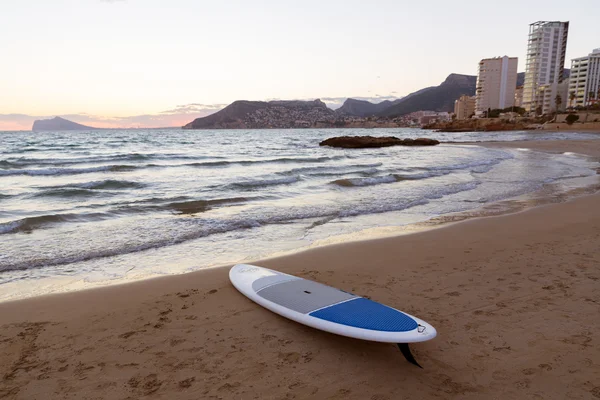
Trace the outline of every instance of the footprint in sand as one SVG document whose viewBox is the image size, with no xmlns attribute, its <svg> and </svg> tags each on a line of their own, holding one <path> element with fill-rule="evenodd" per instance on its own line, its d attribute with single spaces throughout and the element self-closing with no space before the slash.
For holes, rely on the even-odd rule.
<svg viewBox="0 0 600 400">
<path fill-rule="evenodd" d="M 371 397 L 371 400 L 390 400 L 390 397 L 387 396 L 382 394 L 376 394 Z"/>
<path fill-rule="evenodd" d="M 277 357 L 281 360 L 286 364 L 295 364 L 299 362 L 301 356 L 300 354 L 296 352 L 282 353 L 280 352 Z"/>
<path fill-rule="evenodd" d="M 191 377 L 181 381 L 178 384 L 179 388 L 184 389 L 191 387 L 194 381 L 195 381 L 195 377 Z"/>
<path fill-rule="evenodd" d="M 515 382 L 515 387 L 519 389 L 526 389 L 530 387 L 531 382 L 532 381 L 528 379 L 525 379 Z"/>
<path fill-rule="evenodd" d="M 551 365 L 552 364 L 539 364 L 538 367 L 544 371 L 551 371 L 553 369 Z"/>
<path fill-rule="evenodd" d="M 535 368 L 526 368 L 528 369 L 523 369 L 522 372 L 525 375 L 531 375 L 535 374 L 536 370 Z"/>
<path fill-rule="evenodd" d="M 507 380 L 511 377 L 510 376 L 506 371 L 501 370 L 497 370 L 492 373 L 492 378 L 496 380 Z"/>
</svg>

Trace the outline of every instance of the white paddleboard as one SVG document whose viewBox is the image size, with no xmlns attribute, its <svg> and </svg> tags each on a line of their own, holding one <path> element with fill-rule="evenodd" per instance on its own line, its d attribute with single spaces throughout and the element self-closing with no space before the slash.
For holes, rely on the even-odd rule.
<svg viewBox="0 0 600 400">
<path fill-rule="evenodd" d="M 242 294 L 270 311 L 302 324 L 334 334 L 370 341 L 402 344 L 426 341 L 436 337 L 436 330 L 428 323 L 409 314 L 356 295 L 316 282 L 253 265 L 239 264 L 231 268 L 229 275 L 231 282 Z M 401 345 L 402 353 L 411 361 L 412 356 L 407 355 Z M 405 350 L 410 354 L 407 345 Z"/>
</svg>

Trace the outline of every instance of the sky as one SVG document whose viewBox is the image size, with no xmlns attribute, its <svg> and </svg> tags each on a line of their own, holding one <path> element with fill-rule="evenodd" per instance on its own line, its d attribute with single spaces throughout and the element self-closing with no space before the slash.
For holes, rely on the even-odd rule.
<svg viewBox="0 0 600 400">
<path fill-rule="evenodd" d="M 523 72 L 529 24 L 541 20 L 570 21 L 566 68 L 570 67 L 570 59 L 587 55 L 600 46 L 599 0 L 545 1 L 505 0 L 501 2 L 429 0 L 425 1 L 379 0 L 0 0 L 0 130 L 29 130 L 34 119 L 62 116 L 80 123 L 100 127 L 151 127 L 180 126 L 198 117 L 207 115 L 236 100 L 305 99 L 320 98 L 333 108 L 338 107 L 347 96 L 375 101 L 400 97 L 422 88 L 440 84 L 450 72 L 475 75 L 479 59 L 506 55 L 519 57 L 519 70 Z"/>
</svg>

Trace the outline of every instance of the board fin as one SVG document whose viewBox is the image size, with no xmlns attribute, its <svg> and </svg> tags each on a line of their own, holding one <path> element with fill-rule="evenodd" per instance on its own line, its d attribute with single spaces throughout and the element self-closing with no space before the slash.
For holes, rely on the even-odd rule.
<svg viewBox="0 0 600 400">
<path fill-rule="evenodd" d="M 400 350 L 406 359 L 411 363 L 419 367 L 419 368 L 423 368 L 423 367 L 419 365 L 417 361 L 415 359 L 410 350 L 408 343 L 398 343 L 398 346 Z"/>
</svg>

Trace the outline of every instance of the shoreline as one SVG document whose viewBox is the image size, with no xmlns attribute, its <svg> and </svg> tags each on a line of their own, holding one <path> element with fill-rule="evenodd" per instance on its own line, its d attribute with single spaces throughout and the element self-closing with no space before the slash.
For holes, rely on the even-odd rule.
<svg viewBox="0 0 600 400">
<path fill-rule="evenodd" d="M 411 234 L 324 246 L 257 262 L 257 264 L 311 279 L 363 295 L 422 318 L 438 329 L 438 338 L 412 347 L 424 371 L 405 363 L 394 346 L 345 338 L 317 331 L 274 315 L 246 299 L 230 285 L 225 267 L 71 292 L 0 303 L 0 373 L 4 378 L 0 393 L 10 399 L 39 399 L 51 397 L 152 398 L 287 398 L 321 398 L 392 399 L 401 397 L 434 398 L 564 398 L 568 395 L 583 398 L 600 394 L 600 386 L 593 381 L 600 371 L 599 322 L 588 317 L 598 314 L 600 269 L 600 213 L 590 212 L 600 206 L 600 194 L 590 194 L 559 203 L 539 206 L 506 215 L 470 219 Z M 513 143 L 507 147 L 534 147 L 540 150 L 569 151 L 600 158 L 600 143 L 593 141 L 546 141 Z M 490 146 L 507 146 L 504 141 Z"/>
<path fill-rule="evenodd" d="M 445 214 L 405 225 L 380 226 L 315 240 L 309 244 L 289 249 L 275 251 L 257 258 L 247 259 L 238 262 L 252 263 L 279 257 L 292 255 L 315 249 L 343 243 L 354 243 L 366 240 L 376 240 L 428 231 L 466 220 L 511 214 L 547 204 L 559 203 L 600 190 L 600 182 L 593 178 L 587 180 L 592 182 L 582 182 L 573 189 L 560 191 L 547 188 L 538 190 L 514 197 L 483 204 L 477 208 Z M 20 295 L 0 298 L 0 304 L 44 296 L 59 295 L 74 292 L 91 290 L 114 286 L 120 286 L 151 279 L 167 278 L 186 274 L 231 266 L 233 262 L 222 262 L 197 269 L 180 268 L 171 273 L 134 272 L 115 279 L 89 280 L 80 275 L 48 277 L 30 280 L 9 282 L 1 286 L 8 292 L 27 292 Z M 549 153 L 561 153 L 567 150 L 576 150 L 583 155 L 590 157 L 597 157 L 600 163 L 600 149 L 594 152 L 596 140 L 564 140 L 476 142 L 453 142 L 446 145 L 472 145 L 490 148 L 518 148 L 529 147 L 533 150 Z M 581 181 L 587 178 L 577 178 Z"/>
</svg>

